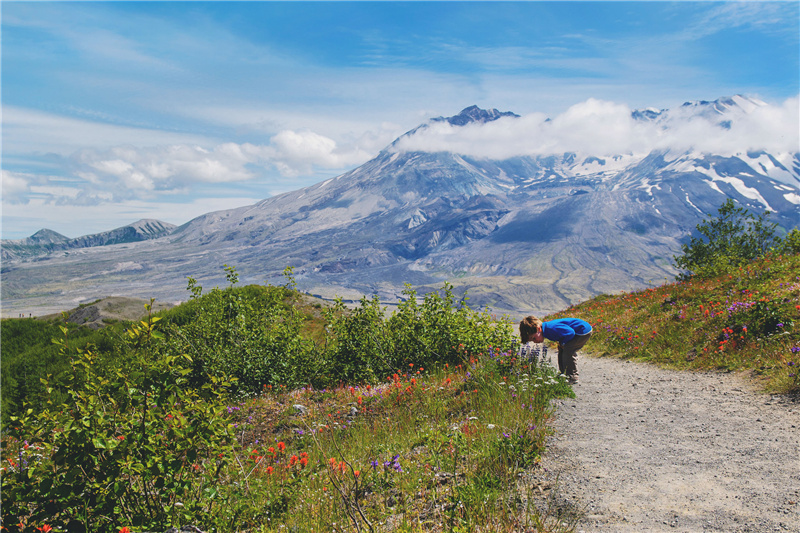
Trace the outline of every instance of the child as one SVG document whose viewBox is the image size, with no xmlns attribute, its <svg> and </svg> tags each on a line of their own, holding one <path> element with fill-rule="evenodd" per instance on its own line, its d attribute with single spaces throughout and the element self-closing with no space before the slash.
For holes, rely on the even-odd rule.
<svg viewBox="0 0 800 533">
<path fill-rule="evenodd" d="M 533 316 L 528 316 L 520 322 L 519 328 L 522 343 L 532 342 L 541 343 L 545 339 L 558 342 L 558 357 L 559 369 L 562 374 L 566 375 L 570 383 L 574 384 L 578 382 L 578 374 L 576 362 L 577 358 L 577 352 L 584 346 L 591 336 L 593 327 L 587 322 L 577 318 L 567 318 L 557 319 L 545 322 Z"/>
</svg>

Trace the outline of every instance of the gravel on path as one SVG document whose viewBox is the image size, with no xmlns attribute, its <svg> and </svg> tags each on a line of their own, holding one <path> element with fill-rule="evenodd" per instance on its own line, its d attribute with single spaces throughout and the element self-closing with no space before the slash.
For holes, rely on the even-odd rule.
<svg viewBox="0 0 800 533">
<path fill-rule="evenodd" d="M 557 400 L 555 429 L 540 471 L 553 504 L 561 511 L 578 517 L 576 532 L 642 533 L 647 532 L 800 532 L 800 403 L 797 399 L 757 393 L 746 380 L 733 374 L 681 372 L 661 369 L 653 365 L 614 358 L 581 357 L 578 366 L 582 380 L 574 387 L 576 399 Z"/>
</svg>

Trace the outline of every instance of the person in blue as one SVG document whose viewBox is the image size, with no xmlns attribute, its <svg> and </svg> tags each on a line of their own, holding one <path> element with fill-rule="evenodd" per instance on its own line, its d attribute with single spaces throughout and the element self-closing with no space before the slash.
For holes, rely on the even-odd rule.
<svg viewBox="0 0 800 533">
<path fill-rule="evenodd" d="M 558 343 L 558 359 L 559 369 L 562 374 L 566 375 L 570 383 L 574 384 L 578 382 L 577 353 L 586 343 L 592 335 L 592 326 L 586 321 L 576 318 L 565 318 L 543 321 L 533 316 L 528 316 L 521 321 L 519 327 L 521 340 L 523 344 L 530 342 L 540 343 L 547 339 Z"/>
</svg>

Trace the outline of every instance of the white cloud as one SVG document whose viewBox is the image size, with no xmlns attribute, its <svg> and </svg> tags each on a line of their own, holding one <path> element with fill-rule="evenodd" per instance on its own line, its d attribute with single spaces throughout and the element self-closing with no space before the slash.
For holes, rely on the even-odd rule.
<svg viewBox="0 0 800 533">
<path fill-rule="evenodd" d="M 308 184 L 308 176 L 316 180 L 320 174 L 339 173 L 365 162 L 387 144 L 386 134 L 391 125 L 384 125 L 378 130 L 350 136 L 340 143 L 326 136 L 307 130 L 283 130 L 274 135 L 267 144 L 235 143 L 230 142 L 213 145 L 187 144 L 170 144 L 147 146 L 128 144 L 118 146 L 85 148 L 66 156 L 50 157 L 50 164 L 58 167 L 63 176 L 3 171 L 3 203 L 26 202 L 34 197 L 53 204 L 94 205 L 110 201 L 115 202 L 139 199 L 155 200 L 166 195 L 193 193 L 197 186 L 219 186 L 260 182 L 268 189 L 278 186 L 281 190 L 291 190 Z"/>
<path fill-rule="evenodd" d="M 573 106 L 549 121 L 543 114 L 531 114 L 518 118 L 504 118 L 484 124 L 472 123 L 459 128 L 444 122 L 434 122 L 410 136 L 402 138 L 395 148 L 400 151 L 448 151 L 480 158 L 501 159 L 517 156 L 552 155 L 573 152 L 603 157 L 629 153 L 646 154 L 653 150 L 700 151 L 726 155 L 751 150 L 765 150 L 775 152 L 797 152 L 800 148 L 798 98 L 791 98 L 779 106 L 761 106 L 748 113 L 732 113 L 730 129 L 724 129 L 717 124 L 724 118 L 716 114 L 706 117 L 682 109 L 668 113 L 664 119 L 652 122 L 633 120 L 629 106 L 612 102 L 590 99 Z"/>
<path fill-rule="evenodd" d="M 283 130 L 271 138 L 269 145 L 224 143 L 209 149 L 201 146 L 175 145 L 152 147 L 123 146 L 100 151 L 87 149 L 79 151 L 70 158 L 74 173 L 96 188 L 111 190 L 121 197 L 149 197 L 153 193 L 186 190 L 195 184 L 234 183 L 250 181 L 278 170 L 281 176 L 292 177 L 311 175 L 320 170 L 342 170 L 363 163 L 376 153 L 361 148 L 358 143 L 340 147 L 334 140 L 310 131 Z"/>
<path fill-rule="evenodd" d="M 30 182 L 33 176 L 29 174 L 13 172 L 2 170 L 2 199 L 3 203 L 25 203 L 27 194 L 30 193 Z"/>
</svg>

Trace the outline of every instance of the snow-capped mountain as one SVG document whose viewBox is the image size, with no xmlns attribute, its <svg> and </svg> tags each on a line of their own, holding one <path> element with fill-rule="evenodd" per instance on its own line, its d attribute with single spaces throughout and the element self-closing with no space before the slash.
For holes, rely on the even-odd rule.
<svg viewBox="0 0 800 533">
<path fill-rule="evenodd" d="M 403 148 L 414 135 L 427 135 L 439 127 L 449 128 L 448 135 L 481 127 L 502 128 L 525 119 L 513 113 L 470 107 L 455 116 L 436 118 L 408 132 L 367 163 L 340 176 L 245 207 L 205 214 L 157 239 L 132 245 L 85 248 L 80 256 L 52 257 L 47 263 L 18 262 L 4 272 L 4 278 L 50 276 L 75 282 L 75 277 L 102 285 L 109 278 L 138 282 L 137 295 L 184 299 L 183 288 L 186 275 L 208 283 L 221 283 L 223 263 L 235 265 L 246 282 L 279 281 L 278 272 L 293 265 L 300 289 L 325 296 L 379 293 L 384 301 L 397 298 L 404 282 L 426 289 L 439 287 L 447 279 L 459 290 L 468 290 L 473 305 L 485 305 L 501 311 L 547 313 L 596 295 L 663 283 L 674 276 L 673 256 L 695 226 L 729 197 L 757 214 L 769 209 L 784 231 L 800 225 L 800 150 L 776 152 L 729 149 L 718 153 L 689 146 L 681 149 L 665 146 L 643 152 L 625 151 L 610 156 L 577 152 L 522 155 L 497 159 L 449 151 Z M 630 119 L 655 126 L 657 135 L 670 135 L 678 121 L 702 120 L 703 133 L 733 131 L 767 104 L 754 99 L 737 96 L 709 102 L 689 102 L 676 110 L 633 110 Z M 86 274 L 86 261 L 96 265 L 96 271 L 119 273 L 120 277 Z M 29 293 L 20 288 L 20 299 Z"/>
</svg>

